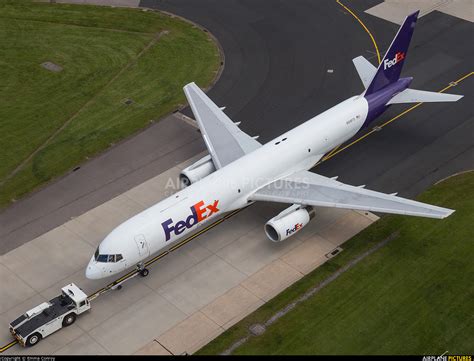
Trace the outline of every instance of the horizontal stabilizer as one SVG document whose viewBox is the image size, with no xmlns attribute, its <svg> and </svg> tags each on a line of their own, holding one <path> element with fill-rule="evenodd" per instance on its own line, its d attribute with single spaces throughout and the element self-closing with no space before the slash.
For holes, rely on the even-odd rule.
<svg viewBox="0 0 474 361">
<path fill-rule="evenodd" d="M 426 91 L 411 89 L 406 89 L 395 96 L 386 104 L 414 103 L 425 102 L 454 102 L 462 98 L 464 96 L 462 95 L 446 94 L 442 93 Z"/>
<path fill-rule="evenodd" d="M 377 70 L 377 68 L 373 65 L 366 59 L 362 56 L 358 56 L 352 60 L 354 65 L 363 84 L 365 88 L 367 88 L 372 80 Z"/>
</svg>

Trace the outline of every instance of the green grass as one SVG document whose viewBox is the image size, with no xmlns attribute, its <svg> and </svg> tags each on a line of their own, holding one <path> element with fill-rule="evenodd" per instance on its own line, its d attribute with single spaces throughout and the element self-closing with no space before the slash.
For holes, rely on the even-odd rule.
<svg viewBox="0 0 474 361">
<path fill-rule="evenodd" d="M 202 86 L 208 86 L 215 76 L 220 60 L 218 49 L 205 32 L 183 21 L 154 12 L 131 9 L 39 3 L 0 0 L 0 132 L 0 208 L 48 181 L 59 176 L 120 140 L 172 111 L 186 101 L 181 87 L 192 80 Z M 12 177 L 8 176 L 66 122 L 67 126 Z M 47 60 L 63 66 L 63 71 L 56 73 L 47 70 L 39 65 Z M 123 104 L 124 99 L 133 99 L 131 106 Z M 167 30 L 154 44 L 157 34 Z"/>
<path fill-rule="evenodd" d="M 451 354 L 472 354 L 474 334 L 474 263 L 471 258 L 474 251 L 474 171 L 451 178 L 431 188 L 418 198 L 422 201 L 453 208 L 457 211 L 447 219 L 439 220 L 398 216 L 388 216 L 375 223 L 344 244 L 344 251 L 308 275 L 201 349 L 197 354 L 213 354 L 220 353 L 241 337 L 247 334 L 247 327 L 254 323 L 263 323 L 272 314 L 363 252 L 398 230 L 400 235 L 388 244 L 367 257 L 311 298 L 299 305 L 268 328 L 265 334 L 251 339 L 235 351 L 236 354 L 441 354 L 447 351 Z"/>
</svg>

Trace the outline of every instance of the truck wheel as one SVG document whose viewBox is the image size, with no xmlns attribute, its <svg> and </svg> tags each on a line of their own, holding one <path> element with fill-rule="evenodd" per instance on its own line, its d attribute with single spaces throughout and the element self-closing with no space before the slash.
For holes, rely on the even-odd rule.
<svg viewBox="0 0 474 361">
<path fill-rule="evenodd" d="M 26 345 L 29 347 L 36 345 L 42 338 L 42 337 L 40 333 L 34 333 L 27 338 Z"/>
<path fill-rule="evenodd" d="M 71 325 L 75 322 L 76 318 L 76 314 L 75 313 L 71 313 L 67 315 L 64 318 L 62 323 L 63 327 L 66 327 Z"/>
<path fill-rule="evenodd" d="M 145 268 L 144 269 L 140 271 L 140 275 L 143 277 L 144 277 L 148 276 L 149 272 L 149 270 Z"/>
</svg>

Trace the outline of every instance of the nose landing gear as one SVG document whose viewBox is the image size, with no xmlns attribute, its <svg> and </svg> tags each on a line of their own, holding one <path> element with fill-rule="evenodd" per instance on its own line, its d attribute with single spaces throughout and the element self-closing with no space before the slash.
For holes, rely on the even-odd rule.
<svg viewBox="0 0 474 361">
<path fill-rule="evenodd" d="M 139 275 L 142 277 L 144 277 L 148 276 L 149 272 L 149 271 L 145 266 L 144 262 L 141 262 L 136 265 L 136 271 L 131 274 L 125 276 L 114 282 L 105 288 L 106 289 L 122 290 L 122 284 L 131 279 Z"/>
<path fill-rule="evenodd" d="M 140 276 L 144 277 L 148 276 L 149 272 L 149 271 L 145 266 L 143 262 L 140 262 L 137 266 L 137 268 L 139 272 Z"/>
<path fill-rule="evenodd" d="M 140 275 L 143 277 L 145 277 L 149 274 L 149 270 L 145 268 L 146 269 L 144 269 L 140 271 Z"/>
</svg>

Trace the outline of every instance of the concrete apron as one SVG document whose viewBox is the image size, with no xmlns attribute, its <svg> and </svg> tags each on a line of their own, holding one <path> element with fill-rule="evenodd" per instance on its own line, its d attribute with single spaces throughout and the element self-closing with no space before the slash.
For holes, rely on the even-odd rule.
<svg viewBox="0 0 474 361">
<path fill-rule="evenodd" d="M 125 283 L 122 290 L 109 292 L 92 301 L 92 310 L 78 318 L 75 324 L 48 337 L 32 348 L 12 347 L 5 354 L 178 354 L 194 352 L 299 279 L 326 261 L 326 255 L 376 220 L 376 216 L 369 213 L 327 208 L 318 209 L 316 216 L 310 224 L 291 238 L 281 243 L 273 243 L 266 238 L 263 228 L 264 223 L 287 206 L 269 203 L 257 203 L 225 221 L 159 261 L 151 267 L 149 276 L 145 278 L 137 277 Z M 62 286 L 74 281 L 89 295 L 112 280 L 94 281 L 84 278 L 85 267 L 100 241 L 116 226 L 128 218 L 171 194 L 169 181 L 176 182 L 180 170 L 204 155 L 199 155 L 159 175 L 0 257 L 0 282 L 2 289 L 0 296 L 0 338 L 6 344 L 11 338 L 7 327 L 9 322 L 27 310 L 58 294 Z"/>
</svg>

